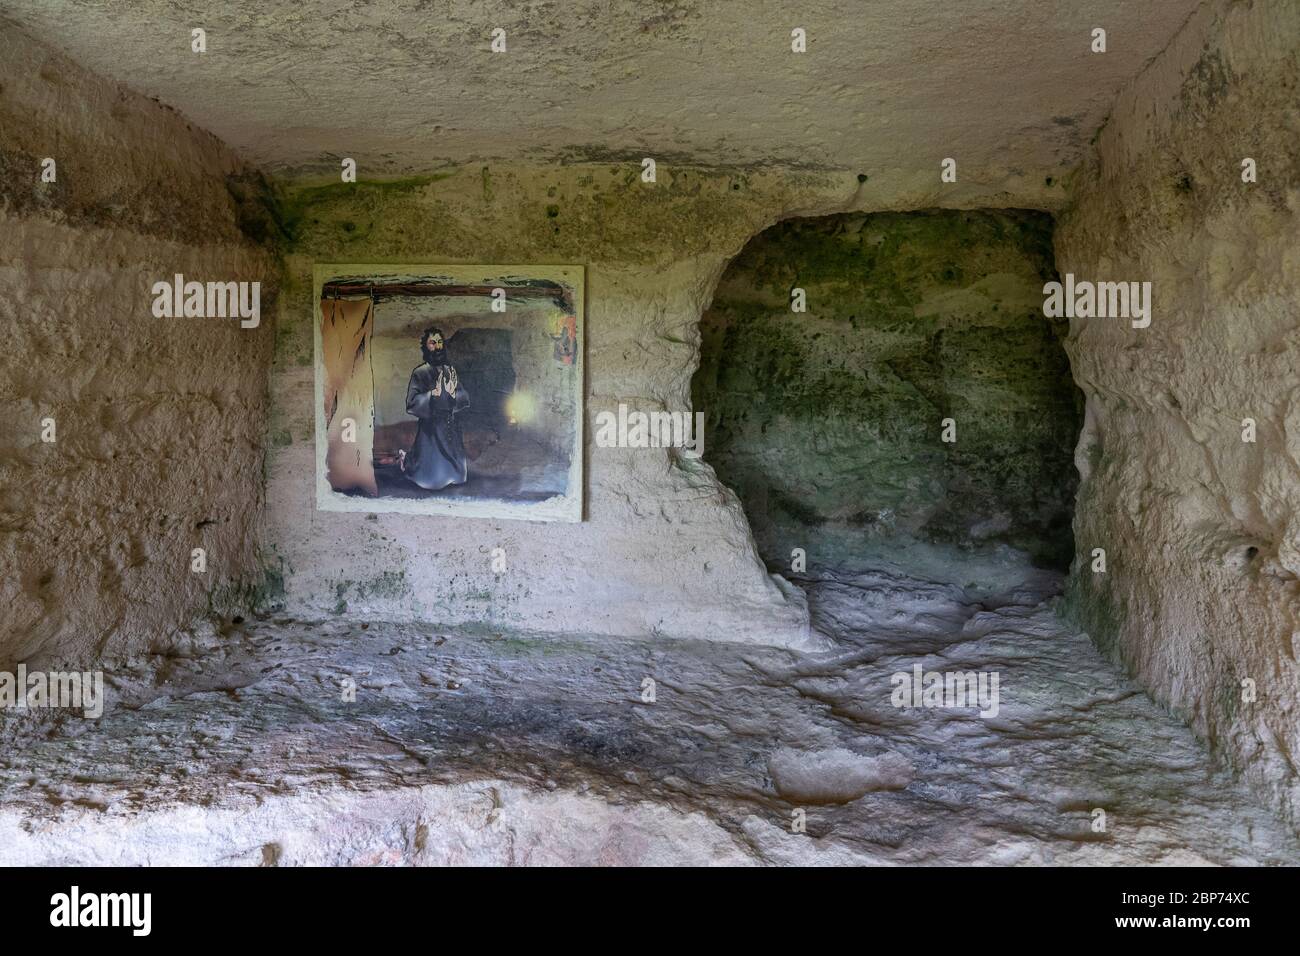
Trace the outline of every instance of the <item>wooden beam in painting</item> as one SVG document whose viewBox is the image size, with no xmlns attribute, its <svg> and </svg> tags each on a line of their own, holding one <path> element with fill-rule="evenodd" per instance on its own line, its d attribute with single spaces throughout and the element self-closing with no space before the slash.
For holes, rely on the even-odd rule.
<svg viewBox="0 0 1300 956">
<path fill-rule="evenodd" d="M 322 289 L 322 298 L 347 298 L 364 297 L 379 300 L 401 296 L 488 297 L 498 288 L 505 289 L 507 299 L 532 298 L 550 299 L 567 313 L 572 314 L 574 310 L 571 294 L 568 288 L 552 283 L 543 283 L 487 285 L 441 284 L 435 281 L 403 281 L 388 283 L 377 283 L 342 279 L 325 283 Z"/>
</svg>

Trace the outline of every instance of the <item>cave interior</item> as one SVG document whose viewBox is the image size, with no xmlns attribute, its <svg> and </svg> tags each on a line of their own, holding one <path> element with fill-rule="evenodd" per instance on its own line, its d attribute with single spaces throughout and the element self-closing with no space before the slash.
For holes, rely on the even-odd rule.
<svg viewBox="0 0 1300 956">
<path fill-rule="evenodd" d="M 1067 11 L 1030 0 L 970 0 L 953 16 L 909 3 L 762 2 L 739 24 L 720 5 L 592 0 L 556 8 L 453 0 L 438 18 L 396 0 L 366 4 L 222 2 L 199 16 L 165 0 L 12 0 L 0 14 L 0 316 L 4 326 L 0 535 L 0 864 L 1027 864 L 1300 864 L 1300 406 L 1295 398 L 1300 351 L 1300 7 L 1291 0 L 1088 0 Z M 362 481 L 345 508 L 322 508 L 323 417 L 320 268 L 349 263 L 477 271 L 478 296 L 447 305 L 446 349 L 473 399 L 457 420 L 471 483 L 428 494 L 407 482 L 404 456 L 421 433 L 403 392 L 427 318 L 421 289 L 332 288 L 382 317 L 347 358 L 368 377 Z M 257 318 L 159 316 L 150 290 L 173 279 L 257 284 Z M 695 415 L 698 448 L 598 440 L 597 421 L 630 413 Z M 34 703 L 22 681 L 69 672 L 103 680 L 93 710 Z M 493 278 L 542 293 L 493 311 Z M 539 277 L 564 268 L 577 293 L 558 296 Z"/>
</svg>

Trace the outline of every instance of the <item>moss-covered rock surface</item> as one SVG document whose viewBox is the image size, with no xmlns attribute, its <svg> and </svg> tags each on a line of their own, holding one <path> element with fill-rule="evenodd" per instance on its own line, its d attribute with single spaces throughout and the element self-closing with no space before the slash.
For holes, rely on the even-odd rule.
<svg viewBox="0 0 1300 956">
<path fill-rule="evenodd" d="M 1053 276 L 1050 216 L 1022 211 L 937 211 L 835 216 L 780 222 L 751 241 L 727 270 L 702 324 L 701 366 L 692 385 L 695 408 L 706 413 L 706 458 L 742 499 L 764 556 L 773 564 L 788 564 L 792 547 L 809 548 L 813 529 L 830 532 L 841 549 L 859 537 L 873 547 L 904 539 L 946 545 L 1006 544 L 1027 551 L 1038 563 L 1066 568 L 1072 554 L 1070 518 L 1076 479 L 1073 457 L 1082 407 L 1061 342 L 1066 328 L 1042 316 L 1042 284 Z M 806 312 L 793 310 L 794 289 L 805 291 Z M 956 441 L 944 442 L 944 420 L 951 419 Z"/>
</svg>

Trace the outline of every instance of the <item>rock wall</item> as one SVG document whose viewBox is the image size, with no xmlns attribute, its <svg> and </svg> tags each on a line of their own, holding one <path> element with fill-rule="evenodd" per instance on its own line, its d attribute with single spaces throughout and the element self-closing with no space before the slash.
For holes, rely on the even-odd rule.
<svg viewBox="0 0 1300 956">
<path fill-rule="evenodd" d="M 825 187 L 820 177 L 751 179 L 719 173 L 662 172 L 654 185 L 640 182 L 640 166 L 617 165 L 538 168 L 470 166 L 408 180 L 288 188 L 285 209 L 290 238 L 275 361 L 268 533 L 274 579 L 283 581 L 282 605 L 292 613 L 474 624 L 530 630 L 732 638 L 795 644 L 808 641 L 808 619 L 803 594 L 766 574 L 735 496 L 718 483 L 710 468 L 661 448 L 597 448 L 592 439 L 594 415 L 621 402 L 642 410 L 686 410 L 690 375 L 697 355 L 698 319 L 727 258 L 782 208 Z M 587 266 L 587 519 L 576 526 L 501 520 L 317 512 L 313 501 L 312 263 L 352 261 L 426 263 L 575 263 Z M 493 572 L 492 550 L 504 548 L 507 571 Z"/>
<path fill-rule="evenodd" d="M 260 573 L 254 530 L 260 514 L 267 371 L 271 352 L 271 322 L 243 330 L 237 319 L 158 319 L 151 312 L 153 283 L 173 279 L 262 281 L 262 308 L 273 305 L 274 260 L 260 243 L 271 232 L 259 178 L 213 138 L 162 105 L 101 79 L 0 20 L 0 326 L 7 332 L 0 370 L 0 667 L 18 660 L 88 659 L 135 651 L 198 611 L 240 603 Z M 191 572 L 193 548 L 206 549 L 207 572 Z M 54 182 L 42 182 L 45 158 L 54 159 Z M 41 423 L 53 418 L 52 437 Z"/>
<path fill-rule="evenodd" d="M 1058 271 L 1093 280 L 1151 281 L 1154 306 L 1150 328 L 1135 329 L 1123 319 L 1074 319 L 1068 346 L 1078 381 L 1087 395 L 1086 421 L 1077 456 L 1082 479 L 1075 522 L 1077 554 L 1069 607 L 1098 642 L 1125 662 L 1158 699 L 1174 709 L 1295 822 L 1300 822 L 1300 783 L 1294 756 L 1300 752 L 1300 592 L 1300 152 L 1300 6 L 1292 1 L 1206 4 L 1155 62 L 1123 93 L 1097 144 L 1097 160 L 1076 182 L 1077 205 L 1062 218 L 1056 235 Z M 1258 182 L 1243 182 L 1243 159 L 1257 164 Z M 1096 548 L 1106 551 L 1105 573 L 1092 570 Z"/>
<path fill-rule="evenodd" d="M 1070 526 L 1076 474 L 1073 457 L 1082 406 L 1061 342 L 1068 327 L 1043 318 L 1041 285 L 1054 275 L 1050 215 L 1021 211 L 935 212 L 835 216 L 779 223 L 755 238 L 729 267 L 702 322 L 704 350 L 693 388 L 695 405 L 708 416 L 706 459 L 741 497 L 765 559 L 787 567 L 792 547 L 805 547 L 810 561 L 842 564 L 857 552 L 882 549 L 899 557 L 910 539 L 966 548 L 1002 542 L 1024 550 L 1043 564 L 1066 569 L 1073 555 Z M 802 289 L 806 313 L 791 310 L 794 288 Z M 953 419 L 952 442 L 942 441 L 947 418 Z"/>
<path fill-rule="evenodd" d="M 1041 177 L 1029 191 L 1009 192 L 1004 174 L 973 172 L 969 183 L 902 190 L 858 174 L 705 171 L 659 164 L 656 183 L 641 182 L 639 162 L 553 166 L 462 165 L 417 178 L 349 183 L 297 179 L 285 182 L 286 274 L 277 327 L 268 490 L 267 577 L 275 586 L 274 604 L 295 615 L 418 620 L 553 632 L 571 631 L 802 644 L 810 639 L 802 594 L 766 573 L 739 502 L 707 464 L 673 456 L 666 449 L 600 448 L 593 441 L 595 415 L 624 403 L 634 410 L 689 410 L 690 382 L 699 357 L 699 320 L 727 263 L 759 231 L 780 219 L 860 208 L 911 208 L 938 205 L 1058 205 L 1062 190 Z M 312 265 L 318 262 L 427 263 L 574 263 L 586 267 L 587 505 L 583 524 L 563 526 L 516 521 L 317 512 L 313 500 Z M 492 572 L 492 550 L 504 548 L 508 571 Z"/>
</svg>

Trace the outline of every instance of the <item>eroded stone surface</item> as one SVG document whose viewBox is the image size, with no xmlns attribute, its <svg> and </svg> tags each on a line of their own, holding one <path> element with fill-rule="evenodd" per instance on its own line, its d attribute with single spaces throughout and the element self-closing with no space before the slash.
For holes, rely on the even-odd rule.
<svg viewBox="0 0 1300 956">
<path fill-rule="evenodd" d="M 780 222 L 753 239 L 728 267 L 701 322 L 701 361 L 692 385 L 693 407 L 705 413 L 706 459 L 741 498 L 761 553 L 773 567 L 789 567 L 791 548 L 818 545 L 822 562 L 830 528 L 843 530 L 855 553 L 870 545 L 900 552 L 913 540 L 980 546 L 999 541 L 1012 543 L 1064 571 L 1073 556 L 1069 530 L 1076 477 L 1073 459 L 1082 403 L 1061 344 L 1068 325 L 1043 319 L 1041 286 L 1053 276 L 1050 216 L 1011 210 L 836 216 Z M 804 312 L 792 309 L 792 289 L 802 290 Z"/>
<path fill-rule="evenodd" d="M 92 67 L 172 104 L 264 166 L 338 168 L 341 156 L 357 158 L 364 172 L 426 172 L 440 162 L 494 159 L 539 162 L 657 157 L 670 163 L 836 167 L 891 180 L 895 188 L 934 181 L 942 157 L 958 157 L 967 176 L 984 181 L 1004 181 L 1023 196 L 1066 173 L 1079 161 L 1122 85 L 1163 47 L 1196 5 L 1195 0 L 1090 0 L 1085 4 L 1023 0 L 966 0 L 959 9 L 907 0 L 818 0 L 793 7 L 778 0 L 749 0 L 743 6 L 688 0 L 649 4 L 628 0 L 566 0 L 562 3 L 461 0 L 443 2 L 302 0 L 291 5 L 232 0 L 198 10 L 167 0 L 9 0 L 5 7 L 46 41 L 61 44 Z M 791 53 L 791 30 L 807 30 L 808 53 Z M 1092 29 L 1108 29 L 1107 53 L 1091 52 Z M 207 54 L 191 52 L 191 29 L 207 30 Z M 505 30 L 507 53 L 489 52 L 495 28 Z"/>
<path fill-rule="evenodd" d="M 274 257 L 262 244 L 269 229 L 264 180 L 214 137 L 193 127 L 172 110 L 95 75 L 0 21 L 0 321 L 6 337 L 0 362 L 0 665 L 94 659 L 100 654 L 143 649 L 156 634 L 212 608 L 246 602 L 245 586 L 263 575 L 257 551 L 275 276 Z M 152 286 L 179 273 L 192 280 L 260 282 L 266 321 L 257 329 L 241 329 L 238 319 L 159 319 L 152 314 Z M 205 548 L 209 572 L 191 573 L 192 549 Z M 41 182 L 42 160 L 54 159 L 55 182 Z M 54 443 L 41 440 L 47 418 L 54 421 Z"/>
<path fill-rule="evenodd" d="M 840 636 L 834 653 L 812 657 L 770 648 L 438 631 L 426 627 L 266 621 L 188 636 L 111 670 L 114 706 L 95 727 L 70 718 L 55 738 L 10 724 L 0 774 L 0 863 L 424 864 L 429 863 L 1296 863 L 1300 845 L 1243 787 L 1212 767 L 1202 746 L 1040 602 L 1060 581 L 1040 573 L 1016 590 L 975 599 L 959 588 L 877 573 L 841 577 L 822 572 L 808 582 L 819 626 Z M 973 710 L 895 709 L 890 676 L 918 664 L 929 670 L 997 669 L 1001 675 L 1000 713 L 983 720 Z M 806 812 L 807 834 L 789 832 L 796 808 Z M 344 679 L 357 682 L 356 703 L 341 700 Z M 1106 810 L 1106 833 L 1092 831 L 1095 808 Z M 642 700 L 646 677 L 655 680 L 655 702 Z"/>
<path fill-rule="evenodd" d="M 1300 123 L 1300 5 L 1284 2 L 1207 5 L 1164 55 L 1123 94 L 1098 143 L 1098 161 L 1082 180 L 1078 206 L 1063 217 L 1057 233 L 1058 269 L 1085 278 L 1152 282 L 1151 327 L 1136 330 L 1124 319 L 1075 319 L 1068 345 L 1076 378 L 1087 395 L 1086 424 L 1077 455 L 1082 478 L 1074 527 L 1078 554 L 1071 594 L 1073 611 L 1098 643 L 1109 649 L 1295 820 L 1300 822 L 1300 714 L 1297 710 L 1300 644 L 1300 520 L 1300 335 L 1300 154 L 1295 150 Z M 1106 549 L 1108 573 L 1092 574 L 1092 551 Z M 1244 158 L 1257 162 L 1258 182 L 1242 182 Z M 1253 420 L 1257 441 L 1245 443 L 1246 419 Z"/>
</svg>

